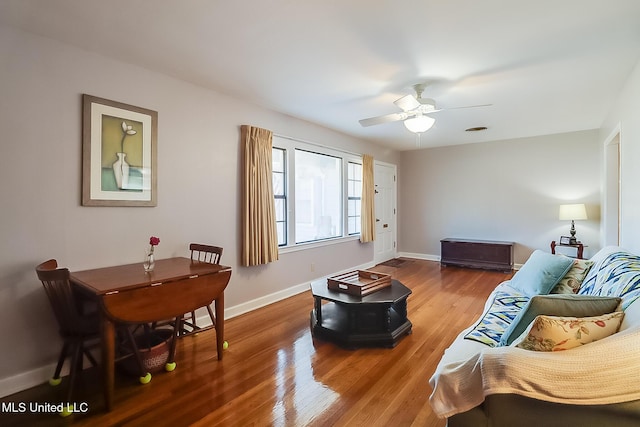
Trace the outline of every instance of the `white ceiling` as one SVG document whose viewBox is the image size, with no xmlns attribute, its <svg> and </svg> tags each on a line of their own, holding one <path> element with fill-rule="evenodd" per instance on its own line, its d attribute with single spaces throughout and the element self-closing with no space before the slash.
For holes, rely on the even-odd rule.
<svg viewBox="0 0 640 427">
<path fill-rule="evenodd" d="M 296 117 L 401 150 L 416 148 L 416 137 L 399 122 L 363 128 L 357 120 L 399 111 L 392 101 L 413 92 L 412 84 L 431 82 L 423 96 L 435 99 L 441 108 L 492 103 L 490 107 L 437 112 L 435 126 L 421 136 L 421 147 L 426 147 L 506 139 L 598 128 L 640 56 L 640 0 L 439 0 L 263 0 L 0 0 L 0 22 L 179 78 Z M 465 128 L 487 125 L 488 131 L 469 133 Z"/>
</svg>

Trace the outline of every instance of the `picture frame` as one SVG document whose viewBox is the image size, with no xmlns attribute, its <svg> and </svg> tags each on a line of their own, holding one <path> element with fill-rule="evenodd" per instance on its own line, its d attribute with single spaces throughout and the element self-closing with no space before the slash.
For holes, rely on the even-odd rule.
<svg viewBox="0 0 640 427">
<path fill-rule="evenodd" d="M 157 125 L 158 113 L 155 111 L 85 94 L 83 95 L 82 148 L 82 206 L 137 206 L 152 207 L 157 206 Z"/>
<path fill-rule="evenodd" d="M 571 238 L 568 236 L 561 236 L 560 239 L 560 245 L 570 245 L 571 243 Z"/>
</svg>

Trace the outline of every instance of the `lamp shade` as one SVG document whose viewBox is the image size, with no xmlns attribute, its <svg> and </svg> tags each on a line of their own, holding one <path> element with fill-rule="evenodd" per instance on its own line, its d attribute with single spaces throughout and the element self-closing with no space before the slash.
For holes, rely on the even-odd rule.
<svg viewBox="0 0 640 427">
<path fill-rule="evenodd" d="M 560 220 L 586 220 L 587 216 L 586 209 L 584 204 L 565 204 L 561 205 L 560 204 L 559 217 Z"/>
<path fill-rule="evenodd" d="M 420 114 L 414 117 L 404 120 L 404 124 L 406 128 L 410 131 L 414 133 L 421 133 L 429 130 L 433 125 L 436 119 Z"/>
</svg>

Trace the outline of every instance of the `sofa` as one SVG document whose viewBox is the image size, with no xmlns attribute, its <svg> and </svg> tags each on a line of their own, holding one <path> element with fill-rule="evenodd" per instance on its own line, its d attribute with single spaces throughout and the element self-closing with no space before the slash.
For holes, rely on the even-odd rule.
<svg viewBox="0 0 640 427">
<path fill-rule="evenodd" d="M 430 404 L 437 417 L 446 418 L 448 427 L 467 426 L 546 426 L 640 426 L 640 301 L 640 257 L 619 247 L 611 246 L 599 250 L 590 260 L 580 260 L 536 250 L 511 279 L 501 283 L 492 291 L 478 320 L 459 334 L 445 351 L 429 383 L 432 389 Z"/>
</svg>

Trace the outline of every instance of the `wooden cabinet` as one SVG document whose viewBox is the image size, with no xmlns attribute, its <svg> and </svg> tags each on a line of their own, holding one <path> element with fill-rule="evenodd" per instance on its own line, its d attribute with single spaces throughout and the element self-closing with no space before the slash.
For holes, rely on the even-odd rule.
<svg viewBox="0 0 640 427">
<path fill-rule="evenodd" d="M 514 262 L 513 255 L 514 242 L 461 239 L 456 239 L 449 238 L 441 240 L 441 265 L 445 266 L 450 265 L 497 270 L 508 272 L 512 271 Z"/>
</svg>

